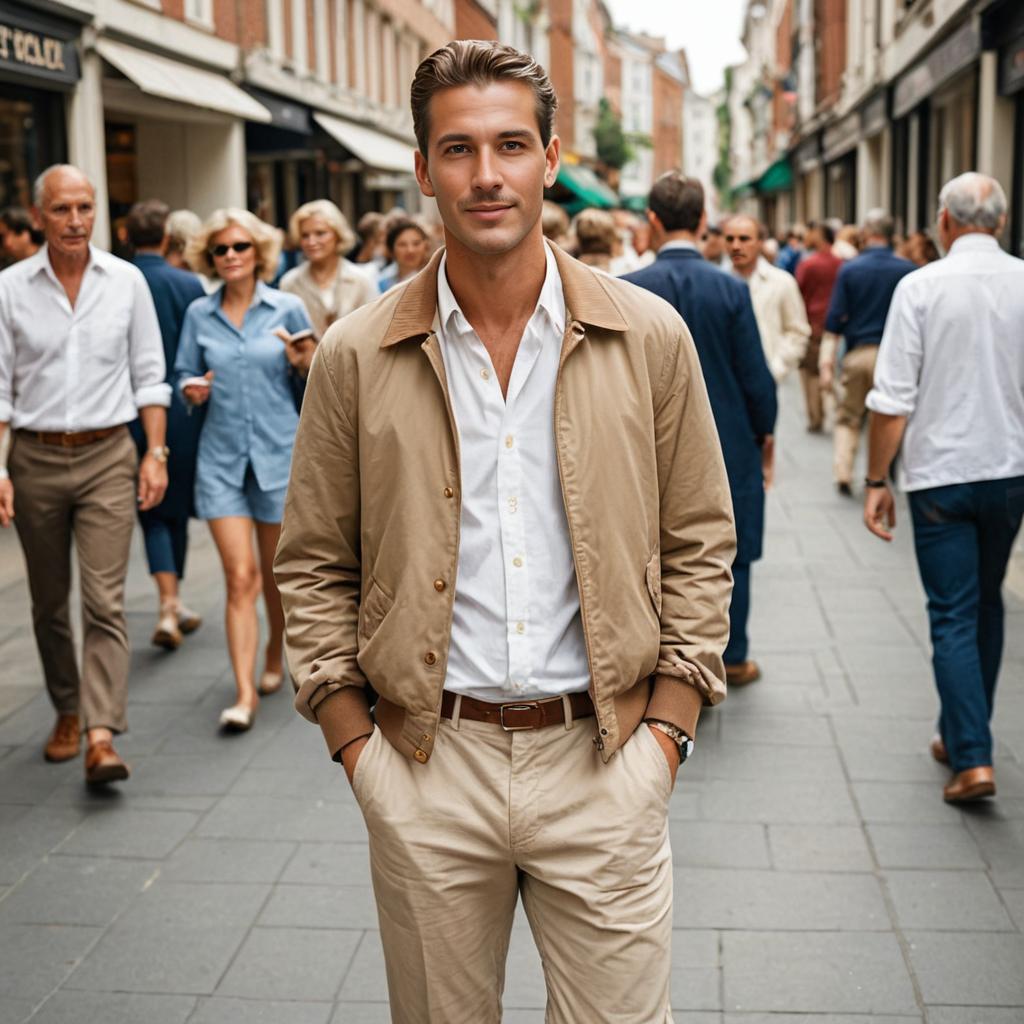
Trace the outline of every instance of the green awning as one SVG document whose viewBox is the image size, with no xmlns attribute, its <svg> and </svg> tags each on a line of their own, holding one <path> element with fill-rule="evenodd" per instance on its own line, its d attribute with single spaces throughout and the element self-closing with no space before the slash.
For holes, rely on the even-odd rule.
<svg viewBox="0 0 1024 1024">
<path fill-rule="evenodd" d="M 621 198 L 620 203 L 621 207 L 630 211 L 640 213 L 644 213 L 647 208 L 647 197 L 638 195 Z"/>
<path fill-rule="evenodd" d="M 790 190 L 793 186 L 794 181 L 791 166 L 787 158 L 783 158 L 772 164 L 760 177 L 754 185 L 755 190 L 759 193 L 770 193 Z"/>
<path fill-rule="evenodd" d="M 592 207 L 607 209 L 616 207 L 619 203 L 618 195 L 589 168 L 583 165 L 562 163 L 559 169 L 556 182 L 566 188 L 576 197 L 568 206 L 569 212 L 574 213 L 583 208 Z"/>
<path fill-rule="evenodd" d="M 733 201 L 751 196 L 756 191 L 757 179 L 755 179 L 736 186 L 731 189 L 730 196 Z"/>
</svg>

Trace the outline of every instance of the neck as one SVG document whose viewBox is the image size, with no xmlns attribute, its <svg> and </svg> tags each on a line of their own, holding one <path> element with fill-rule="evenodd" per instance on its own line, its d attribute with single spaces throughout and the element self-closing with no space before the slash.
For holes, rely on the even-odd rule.
<svg viewBox="0 0 1024 1024">
<path fill-rule="evenodd" d="M 883 236 L 868 236 L 865 241 L 865 248 L 870 247 L 888 247 L 890 243 L 888 239 Z"/>
<path fill-rule="evenodd" d="M 234 304 L 251 304 L 256 288 L 256 278 L 249 278 L 224 283 L 224 301 Z"/>
<path fill-rule="evenodd" d="M 957 229 L 951 233 L 949 245 L 951 245 L 960 238 L 970 235 L 981 235 L 991 237 L 995 237 L 994 232 L 983 228 L 971 226 L 966 226 Z"/>
<path fill-rule="evenodd" d="M 83 273 L 88 263 L 90 254 L 87 247 L 83 252 L 71 254 L 63 253 L 49 246 L 48 251 L 49 261 L 56 277 L 60 279 L 78 276 Z"/>
<path fill-rule="evenodd" d="M 339 255 L 336 253 L 317 261 L 310 261 L 310 270 L 314 277 L 320 279 L 326 279 L 333 278 L 336 273 L 339 262 Z"/>
<path fill-rule="evenodd" d="M 697 245 L 697 238 L 696 233 L 683 230 L 670 231 L 665 233 L 659 249 L 670 242 L 685 242 Z"/>
<path fill-rule="evenodd" d="M 136 255 L 147 255 L 162 256 L 162 246 L 142 246 L 136 247 L 135 251 Z"/>
<path fill-rule="evenodd" d="M 745 278 L 750 278 L 757 266 L 757 260 L 756 260 L 745 266 L 738 266 L 734 263 L 734 268 L 739 275 Z"/>
<path fill-rule="evenodd" d="M 507 324 L 531 315 L 537 304 L 546 274 L 546 257 L 545 244 L 538 219 L 537 227 L 512 250 L 506 253 L 481 255 L 464 247 L 446 229 L 446 274 L 449 285 L 463 313 L 471 323 L 496 323 Z"/>
</svg>

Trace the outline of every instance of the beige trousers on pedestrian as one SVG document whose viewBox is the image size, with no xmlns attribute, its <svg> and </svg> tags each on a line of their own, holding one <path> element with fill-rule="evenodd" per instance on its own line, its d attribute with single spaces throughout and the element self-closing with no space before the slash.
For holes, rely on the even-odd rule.
<svg viewBox="0 0 1024 1024">
<path fill-rule="evenodd" d="M 25 556 L 36 640 L 51 701 L 58 713 L 81 714 L 83 728 L 106 727 L 117 733 L 124 730 L 129 657 L 123 594 L 135 521 L 137 452 L 126 428 L 94 444 L 73 448 L 48 445 L 15 434 L 9 458 L 9 471 L 14 489 L 15 523 Z M 72 540 L 78 556 L 83 614 L 83 646 L 81 674 L 76 659 L 69 610 Z"/>
<path fill-rule="evenodd" d="M 843 359 L 840 382 L 842 395 L 838 408 L 834 439 L 834 476 L 837 483 L 851 483 L 854 464 L 866 411 L 866 398 L 873 385 L 874 371 L 878 353 L 878 345 L 861 345 L 851 350 Z"/>
<path fill-rule="evenodd" d="M 646 724 L 604 765 L 594 746 L 594 718 L 570 725 L 512 732 L 481 722 L 442 720 L 433 756 L 422 766 L 396 752 L 377 728 L 358 759 L 353 786 L 369 829 L 371 866 L 386 964 L 392 1019 L 395 1024 L 493 1024 L 500 1021 L 506 956 L 517 898 L 521 895 L 546 976 L 548 1024 L 669 1024 L 672 864 L 667 828 L 667 808 L 672 782 L 666 758 Z"/>
</svg>

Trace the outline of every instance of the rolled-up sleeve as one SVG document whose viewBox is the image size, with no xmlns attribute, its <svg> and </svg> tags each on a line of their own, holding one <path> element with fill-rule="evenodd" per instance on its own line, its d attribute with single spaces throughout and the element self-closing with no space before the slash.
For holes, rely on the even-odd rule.
<svg viewBox="0 0 1024 1024">
<path fill-rule="evenodd" d="M 167 372 L 158 318 L 148 286 L 142 274 L 136 270 L 133 276 L 133 300 L 131 317 L 128 329 L 129 367 L 134 400 L 137 408 L 152 406 L 170 407 L 172 390 L 166 379 Z"/>
<path fill-rule="evenodd" d="M 905 279 L 896 287 L 887 318 L 875 368 L 874 385 L 866 400 L 867 407 L 877 413 L 893 416 L 909 416 L 916 408 L 923 352 L 923 342 L 920 320 L 912 298 L 912 292 Z"/>
</svg>

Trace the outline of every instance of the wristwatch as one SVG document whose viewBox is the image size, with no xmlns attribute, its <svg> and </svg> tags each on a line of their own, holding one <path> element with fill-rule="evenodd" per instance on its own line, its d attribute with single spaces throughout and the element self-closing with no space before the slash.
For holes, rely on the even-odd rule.
<svg viewBox="0 0 1024 1024">
<path fill-rule="evenodd" d="M 658 719 L 649 718 L 643 720 L 646 724 L 660 731 L 669 737 L 678 747 L 681 766 L 692 753 L 694 748 L 694 741 L 681 729 L 675 725 Z"/>
<path fill-rule="evenodd" d="M 867 476 L 864 479 L 864 485 L 869 488 L 876 488 L 874 489 L 882 488 L 887 486 L 887 482 L 884 478 L 875 480 Z"/>
<path fill-rule="evenodd" d="M 159 463 L 167 463 L 171 451 L 169 447 L 165 445 L 162 446 L 156 446 L 149 449 L 148 454 L 152 456 Z"/>
</svg>

